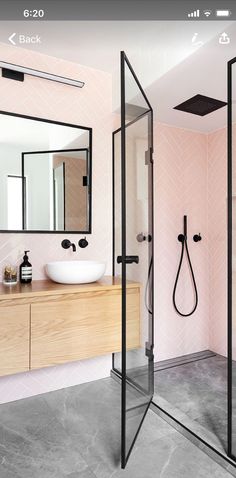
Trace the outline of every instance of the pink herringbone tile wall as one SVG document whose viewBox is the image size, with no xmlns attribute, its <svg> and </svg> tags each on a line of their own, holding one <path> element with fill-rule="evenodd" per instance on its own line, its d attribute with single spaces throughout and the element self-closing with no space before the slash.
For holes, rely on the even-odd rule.
<svg viewBox="0 0 236 478">
<path fill-rule="evenodd" d="M 160 360 L 200 351 L 209 348 L 209 328 L 210 320 L 209 281 L 208 228 L 208 191 L 207 180 L 208 176 L 207 145 L 207 135 L 157 123 L 154 130 L 155 146 L 154 160 L 155 214 L 155 359 Z M 181 245 L 176 238 L 183 230 L 183 215 L 188 215 L 188 238 L 189 250 L 197 282 L 199 297 L 199 304 L 197 310 L 192 316 L 184 318 L 177 314 L 173 307 L 172 296 L 175 278 L 180 257 Z M 179 308 L 186 313 L 192 309 L 194 301 L 192 283 L 189 276 L 189 270 L 184 259 L 184 266 L 177 291 L 177 300 Z M 202 241 L 198 243 L 193 242 L 193 235 L 200 232 L 202 236 Z"/>
<path fill-rule="evenodd" d="M 45 71 L 75 79 L 77 78 L 85 82 L 84 88 L 80 89 L 37 78 L 26 76 L 24 83 L 4 79 L 0 77 L 0 110 L 13 112 L 92 127 L 93 131 L 93 181 L 92 234 L 88 236 L 89 247 L 84 250 L 77 251 L 76 257 L 82 259 L 95 259 L 107 261 L 106 275 L 111 273 L 112 229 L 111 189 L 112 185 L 111 178 L 112 153 L 111 148 L 112 116 L 112 80 L 110 74 L 83 66 L 16 47 L 0 44 L 1 60 Z M 0 379 L 0 402 L 5 402 L 108 376 L 111 368 L 111 357 L 107 356 L 47 369 Z M 50 260 L 63 259 L 75 259 L 75 255 L 70 251 L 63 250 L 60 245 L 62 236 L 55 234 L 0 234 L 0 271 L 7 262 L 17 263 L 21 262 L 23 251 L 30 249 L 30 260 L 33 266 L 33 279 L 45 279 L 44 264 Z M 78 241 L 79 236 L 66 234 L 69 239 Z"/>
<path fill-rule="evenodd" d="M 155 126 L 155 239 L 156 243 L 155 250 L 155 357 L 160 360 L 208 349 L 227 356 L 227 129 L 223 128 L 208 135 L 159 124 Z M 182 218 L 185 213 L 188 217 L 188 237 L 189 249 L 198 287 L 199 303 L 197 310 L 191 317 L 183 318 L 175 312 L 172 302 L 172 294 L 180 253 L 180 244 L 177 240 L 177 236 L 182 230 Z M 190 311 L 193 303 L 192 287 L 187 267 L 180 278 L 177 296 L 179 308 L 184 311 Z M 192 236 L 199 231 L 202 235 L 202 241 L 194 244 Z"/>
<path fill-rule="evenodd" d="M 224 128 L 208 135 L 208 220 L 209 254 L 209 276 L 210 320 L 210 349 L 222 355 L 227 355 L 227 130 Z"/>
</svg>

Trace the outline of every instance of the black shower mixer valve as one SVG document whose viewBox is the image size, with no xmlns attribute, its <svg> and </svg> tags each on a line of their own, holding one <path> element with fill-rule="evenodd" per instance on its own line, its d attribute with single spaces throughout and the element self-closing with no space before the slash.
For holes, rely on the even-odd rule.
<svg viewBox="0 0 236 478">
<path fill-rule="evenodd" d="M 198 242 L 202 240 L 201 234 L 199 233 L 200 234 L 196 234 L 193 236 L 193 240 L 194 242 Z"/>
</svg>

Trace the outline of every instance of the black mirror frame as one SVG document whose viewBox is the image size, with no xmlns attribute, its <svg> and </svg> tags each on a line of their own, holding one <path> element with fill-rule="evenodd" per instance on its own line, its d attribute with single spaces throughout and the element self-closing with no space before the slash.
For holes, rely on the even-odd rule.
<svg viewBox="0 0 236 478">
<path fill-rule="evenodd" d="M 28 233 L 32 234 L 36 233 L 45 234 L 66 234 L 64 233 L 73 234 L 92 234 L 92 128 L 79 125 L 51 120 L 43 118 L 16 113 L 4 111 L 0 110 L 0 114 L 8 116 L 12 116 L 46 123 L 53 124 L 75 128 L 84 130 L 89 132 L 89 148 L 80 148 L 88 151 L 89 156 L 88 165 L 88 224 L 89 226 L 87 230 L 81 230 L 73 231 L 63 230 L 57 231 L 47 230 L 28 230 L 24 229 L 18 230 L 4 230 L 0 229 L 0 233 L 5 233 L 28 234 Z M 24 186 L 22 183 L 23 192 L 24 194 Z M 23 218 L 24 216 L 24 210 L 23 212 Z M 77 148 L 72 149 L 76 150 Z M 26 153 L 22 153 L 23 155 Z"/>
</svg>

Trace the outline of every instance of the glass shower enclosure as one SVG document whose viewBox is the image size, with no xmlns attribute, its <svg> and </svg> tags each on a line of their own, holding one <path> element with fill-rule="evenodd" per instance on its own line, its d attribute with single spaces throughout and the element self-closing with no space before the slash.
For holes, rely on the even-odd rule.
<svg viewBox="0 0 236 478">
<path fill-rule="evenodd" d="M 153 111 L 141 85 L 125 53 L 121 51 L 121 125 L 113 134 L 113 272 L 114 280 L 120 280 L 122 288 L 121 301 L 121 346 L 113 355 L 113 372 L 121 381 L 121 467 L 125 467 L 153 397 L 154 381 L 153 332 L 153 201 Z M 232 460 L 236 461 L 236 57 L 228 62 L 228 237 L 228 395 L 228 440 L 227 454 Z M 135 282 L 140 289 L 140 304 L 134 302 L 130 285 Z"/>
<path fill-rule="evenodd" d="M 121 349 L 113 354 L 113 371 L 121 380 L 121 467 L 125 467 L 147 411 L 153 395 L 154 380 L 153 375 L 153 162 L 152 158 L 153 150 L 153 111 L 140 83 L 125 53 L 121 51 L 121 127 L 113 133 L 113 275 L 121 281 L 122 288 L 121 307 Z M 129 285 L 134 282 L 140 287 L 140 302 L 136 304 Z"/>
</svg>

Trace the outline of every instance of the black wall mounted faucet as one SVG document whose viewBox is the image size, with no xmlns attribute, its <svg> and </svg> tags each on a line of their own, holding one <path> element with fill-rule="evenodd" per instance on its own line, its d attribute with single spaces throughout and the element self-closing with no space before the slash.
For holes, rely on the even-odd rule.
<svg viewBox="0 0 236 478">
<path fill-rule="evenodd" d="M 61 243 L 62 248 L 66 249 L 70 249 L 68 248 L 72 247 L 73 252 L 76 252 L 76 247 L 74 243 L 71 243 L 71 241 L 67 239 L 64 239 Z"/>
<path fill-rule="evenodd" d="M 84 248 L 88 246 L 88 242 L 86 238 L 87 237 L 80 239 L 78 243 L 79 247 Z"/>
</svg>

